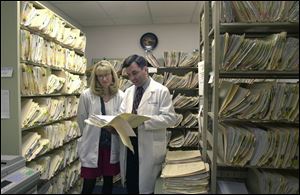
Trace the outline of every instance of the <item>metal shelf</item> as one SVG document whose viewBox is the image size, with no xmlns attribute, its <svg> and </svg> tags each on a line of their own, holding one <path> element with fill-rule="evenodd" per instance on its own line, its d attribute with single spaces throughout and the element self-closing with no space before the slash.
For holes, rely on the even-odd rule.
<svg viewBox="0 0 300 195">
<path fill-rule="evenodd" d="M 197 91 L 200 89 L 198 88 L 178 88 L 174 89 L 168 89 L 171 91 Z"/>
<path fill-rule="evenodd" d="M 58 170 L 57 171 L 50 179 L 40 179 L 38 184 L 37 184 L 39 189 L 43 188 L 43 186 L 48 184 L 50 182 L 57 176 L 59 175 L 59 173 L 66 169 L 68 167 L 70 167 L 75 164 L 75 162 L 79 161 L 79 158 L 76 158 L 76 159 L 72 161 L 72 162 L 68 164 L 64 167 Z"/>
<path fill-rule="evenodd" d="M 223 33 L 227 32 L 230 33 L 260 33 L 264 34 L 277 33 L 284 31 L 290 33 L 299 33 L 299 23 L 286 23 L 283 22 L 279 23 L 220 23 L 220 32 Z"/>
<path fill-rule="evenodd" d="M 199 150 L 199 146 L 184 146 L 176 148 L 175 148 L 168 146 L 168 148 L 170 151 L 181 150 L 185 151 L 186 150 Z"/>
<path fill-rule="evenodd" d="M 199 107 L 194 107 L 190 108 L 176 108 L 174 109 L 180 111 L 180 110 L 184 111 L 189 110 L 194 111 L 198 111 L 199 109 Z"/>
<path fill-rule="evenodd" d="M 33 161 L 41 157 L 50 153 L 54 151 L 56 151 L 71 143 L 72 142 L 76 141 L 77 139 L 81 137 L 82 136 L 78 136 L 66 142 L 64 142 L 62 146 L 57 147 L 45 152 L 46 153 L 41 154 L 37 156 L 33 159 L 30 161 L 26 161 L 26 163 L 32 162 Z"/>
<path fill-rule="evenodd" d="M 228 118 L 218 117 L 219 123 L 224 122 L 244 123 L 249 123 L 266 124 L 284 124 L 288 125 L 299 126 L 299 121 L 295 122 L 297 121 L 278 120 L 269 120 L 251 119 L 246 119 Z M 210 112 L 208 112 L 208 115 L 213 121 L 214 117 L 214 113 Z"/>
<path fill-rule="evenodd" d="M 70 70 L 65 68 L 52 66 L 43 64 L 30 61 L 26 60 L 20 60 L 20 63 L 25 63 L 23 64 L 38 66 L 46 68 L 50 68 L 52 70 L 56 71 L 60 71 L 64 70 L 69 72 L 73 74 L 81 75 L 81 76 L 85 75 L 84 73 L 73 71 L 75 70 Z"/>
<path fill-rule="evenodd" d="M 260 78 L 267 79 L 271 78 L 276 79 L 299 79 L 299 73 L 296 71 L 291 71 L 287 72 L 281 71 L 219 71 L 219 78 Z"/>
<path fill-rule="evenodd" d="M 238 168 L 242 168 L 246 169 L 250 168 L 261 169 L 279 170 L 300 170 L 296 168 L 281 168 L 269 167 L 263 166 L 249 165 L 241 166 L 235 165 L 225 164 L 225 163 L 220 161 L 220 160 L 219 158 L 217 163 L 219 167 L 225 167 Z"/>
<path fill-rule="evenodd" d="M 254 119 L 247 120 L 243 119 L 236 119 L 219 117 L 219 109 L 221 103 L 219 97 L 220 90 L 217 84 L 221 79 L 225 78 L 236 79 L 234 78 L 243 79 L 299 79 L 299 75 L 298 71 L 281 71 L 277 70 L 273 71 L 266 70 L 262 71 L 244 70 L 228 71 L 220 70 L 221 59 L 220 46 L 222 44 L 221 35 L 227 32 L 231 34 L 245 34 L 245 37 L 258 38 L 265 37 L 273 33 L 287 32 L 287 36 L 299 37 L 299 22 L 295 23 L 288 23 L 284 22 L 276 23 L 222 23 L 220 22 L 222 11 L 222 2 L 209 2 L 204 2 L 204 12 L 199 16 L 204 18 L 204 32 L 200 33 L 200 37 L 202 34 L 203 42 L 205 67 L 204 76 L 204 90 L 205 96 L 204 100 L 203 129 L 203 156 L 207 155 L 210 162 L 211 176 L 210 184 L 212 193 L 217 193 L 217 178 L 220 176 L 235 178 L 248 178 L 247 172 L 249 168 L 275 169 L 277 170 L 282 168 L 276 168 L 261 166 L 253 166 L 247 165 L 242 167 L 238 166 L 227 165 L 221 161 L 218 155 L 218 138 L 219 124 L 223 122 L 250 123 L 257 123 L 257 125 L 268 123 L 279 125 L 295 125 L 299 126 L 299 122 L 293 122 L 281 120 L 271 121 L 265 121 Z M 213 87 L 208 84 L 210 72 L 214 72 L 213 83 Z M 210 45 L 214 39 L 214 46 Z M 281 169 L 285 171 L 290 169 Z M 291 169 L 295 171 L 299 169 Z M 231 171 L 235 173 L 230 174 Z"/>
<path fill-rule="evenodd" d="M 171 128 L 167 128 L 168 131 L 179 130 L 189 130 L 194 131 L 192 130 L 197 131 L 199 130 L 199 127 L 187 127 L 179 126 L 177 127 Z"/>
<path fill-rule="evenodd" d="M 49 97 L 53 97 L 68 96 L 78 96 L 82 95 L 79 93 L 75 93 L 77 94 L 51 94 L 35 95 L 22 95 L 21 98 L 38 98 Z"/>
<path fill-rule="evenodd" d="M 228 118 L 219 118 L 219 122 L 239 122 L 244 123 L 248 122 L 250 123 L 267 124 L 286 124 L 295 126 L 299 125 L 299 121 L 297 122 L 290 121 L 284 120 L 267 120 L 251 119 L 244 119 Z"/>
<path fill-rule="evenodd" d="M 157 67 L 157 72 L 162 71 L 166 72 L 170 72 L 178 70 L 186 72 L 191 71 L 198 71 L 198 68 L 196 67 L 159 67 L 158 69 Z"/>
<path fill-rule="evenodd" d="M 49 122 L 37 125 L 35 125 L 30 127 L 22 128 L 21 131 L 25 131 L 37 128 L 46 126 L 56 123 L 63 121 L 70 120 L 76 117 L 77 116 L 73 116 L 71 117 L 65 118 Z"/>
<path fill-rule="evenodd" d="M 207 130 L 206 133 L 208 143 L 212 146 L 213 146 L 213 137 L 210 131 Z"/>
</svg>

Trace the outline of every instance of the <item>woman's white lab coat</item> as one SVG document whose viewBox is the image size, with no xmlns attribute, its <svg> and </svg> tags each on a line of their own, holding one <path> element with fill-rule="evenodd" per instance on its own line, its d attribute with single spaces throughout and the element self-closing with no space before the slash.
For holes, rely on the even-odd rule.
<svg viewBox="0 0 300 195">
<path fill-rule="evenodd" d="M 161 167 L 165 157 L 167 145 L 166 128 L 175 125 L 176 117 L 169 89 L 150 78 L 151 80 L 149 85 L 146 89 L 137 110 L 137 114 L 151 117 L 151 120 L 145 121 L 143 125 L 139 126 L 138 131 L 139 165 L 139 191 L 141 194 L 154 192 L 154 187 L 156 179 L 161 170 Z M 131 113 L 136 86 L 132 86 L 126 90 L 124 98 L 121 105 L 121 112 Z M 120 144 L 120 157 L 121 177 L 124 186 L 124 184 L 126 177 L 126 164 L 127 150 L 125 145 Z"/>
<path fill-rule="evenodd" d="M 85 167 L 94 168 L 98 167 L 98 159 L 99 141 L 101 130 L 100 128 L 86 124 L 84 121 L 86 119 L 93 114 L 100 115 L 101 113 L 101 107 L 100 96 L 94 95 L 90 89 L 86 89 L 81 95 L 78 107 L 77 116 L 77 121 L 79 125 L 82 135 L 78 140 L 78 152 L 81 163 L 81 166 Z M 119 162 L 119 150 L 120 148 L 119 139 L 117 135 L 112 134 L 111 139 L 111 156 L 110 163 L 114 164 L 115 163 Z M 124 94 L 123 92 L 119 90 L 118 93 L 109 101 L 113 101 L 113 106 L 112 110 L 113 110 L 111 114 L 118 114 L 119 112 L 120 105 L 122 101 Z"/>
</svg>

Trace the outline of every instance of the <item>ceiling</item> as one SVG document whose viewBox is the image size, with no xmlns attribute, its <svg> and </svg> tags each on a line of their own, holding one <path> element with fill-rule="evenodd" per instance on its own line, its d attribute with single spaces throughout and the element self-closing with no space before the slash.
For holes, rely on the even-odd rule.
<svg viewBox="0 0 300 195">
<path fill-rule="evenodd" d="M 110 26 L 117 25 L 139 25 L 162 24 L 189 24 L 198 23 L 199 19 L 200 5 L 201 1 L 50 1 L 50 3 L 80 25 L 84 27 Z"/>
</svg>

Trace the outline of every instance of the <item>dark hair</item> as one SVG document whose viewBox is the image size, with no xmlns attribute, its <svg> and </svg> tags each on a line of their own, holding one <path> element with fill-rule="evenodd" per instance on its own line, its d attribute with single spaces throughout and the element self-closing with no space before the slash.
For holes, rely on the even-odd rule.
<svg viewBox="0 0 300 195">
<path fill-rule="evenodd" d="M 140 56 L 135 54 L 133 55 L 132 55 L 126 58 L 123 63 L 122 68 L 126 68 L 128 67 L 134 62 L 141 68 L 145 68 L 143 67 L 147 66 L 147 60 L 142 56 Z"/>
</svg>

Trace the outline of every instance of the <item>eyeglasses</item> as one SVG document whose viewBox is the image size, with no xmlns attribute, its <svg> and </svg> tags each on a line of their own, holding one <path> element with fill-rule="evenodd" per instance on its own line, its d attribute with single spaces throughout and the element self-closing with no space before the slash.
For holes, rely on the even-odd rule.
<svg viewBox="0 0 300 195">
<path fill-rule="evenodd" d="M 107 74 L 103 75 L 97 75 L 97 78 L 101 80 L 103 80 L 105 78 L 109 78 L 107 77 L 111 76 L 111 74 Z"/>
</svg>

